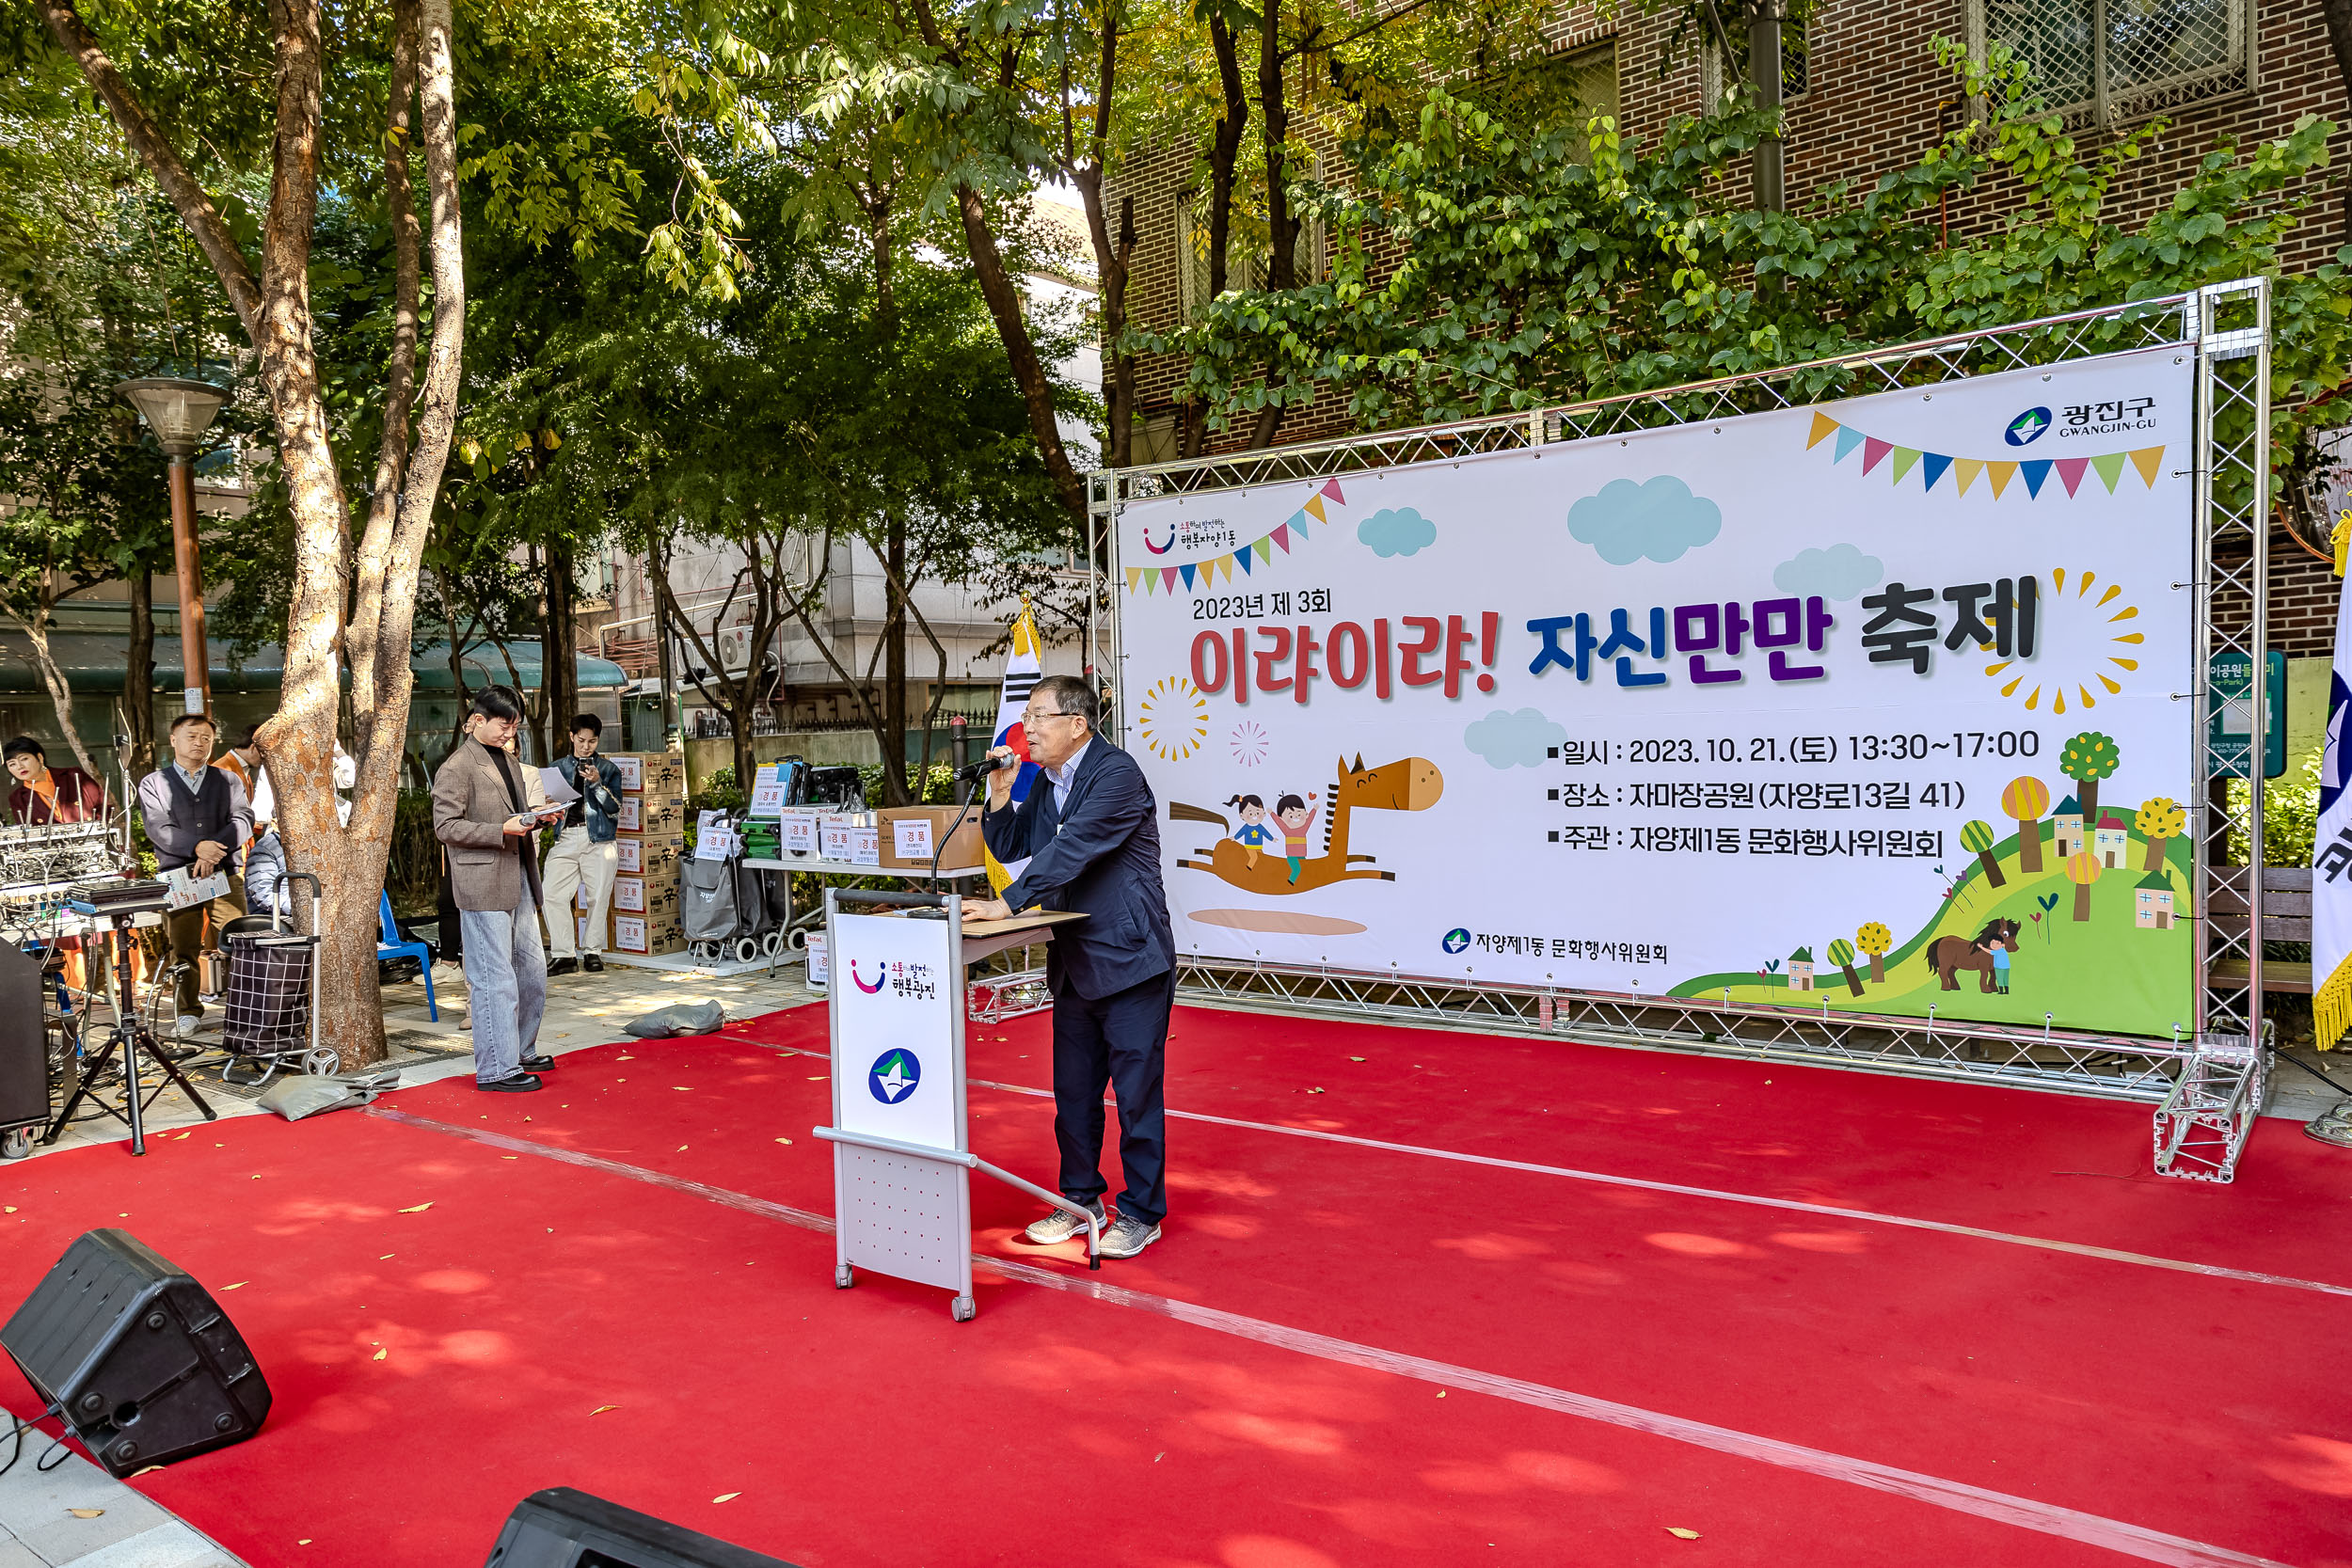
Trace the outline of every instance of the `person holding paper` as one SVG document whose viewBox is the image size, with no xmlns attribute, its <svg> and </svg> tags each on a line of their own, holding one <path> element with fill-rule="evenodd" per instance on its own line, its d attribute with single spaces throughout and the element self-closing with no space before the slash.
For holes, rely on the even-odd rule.
<svg viewBox="0 0 2352 1568">
<path fill-rule="evenodd" d="M 463 939 L 463 965 L 469 988 L 478 1088 L 491 1093 L 538 1090 L 554 1059 L 536 1051 L 548 981 L 538 925 L 542 897 L 534 839 L 539 826 L 561 818 L 563 808 L 547 807 L 536 769 L 525 768 L 507 751 L 524 712 L 519 697 L 507 687 L 493 685 L 475 694 L 471 705 L 475 718 L 470 736 L 451 752 L 434 777 L 435 836 L 447 847 Z"/>
<path fill-rule="evenodd" d="M 1098 702 L 1085 681 L 1057 674 L 1035 685 L 1023 718 L 1029 759 L 1044 773 L 1017 808 L 1009 800 L 1015 768 L 992 771 L 982 828 L 987 847 L 1001 863 L 1023 866 L 1000 900 L 963 900 L 965 922 L 998 919 L 1030 907 L 1085 912 L 1089 918 L 1057 927 L 1048 948 L 1048 984 L 1054 997 L 1054 1080 L 1060 1191 L 1100 1217 L 1107 1184 L 1100 1172 L 1105 1084 L 1115 1088 L 1125 1187 L 1118 1200 L 1118 1217 L 1102 1234 L 1101 1256 L 1130 1259 L 1159 1239 L 1166 1211 L 1164 1058 L 1174 990 L 1174 942 L 1162 879 L 1154 798 L 1138 764 L 1094 732 Z M 1058 1243 L 1084 1232 L 1084 1224 L 1058 1209 L 1025 1229 L 1033 1243 Z M 1015 754 L 1000 746 L 991 757 Z"/>
<path fill-rule="evenodd" d="M 199 966 L 203 951 L 216 951 L 218 927 L 246 912 L 236 850 L 252 837 L 253 817 L 243 784 L 234 776 L 210 765 L 215 732 L 212 719 L 200 713 L 183 713 L 172 721 L 167 734 L 172 761 L 139 781 L 137 791 L 145 831 L 156 852 L 159 873 L 183 871 L 198 880 L 225 870 L 229 883 L 226 895 L 168 912 L 163 925 L 167 966 L 180 965 L 175 988 L 178 1016 L 189 1029 L 204 1011 L 199 996 Z M 208 938 L 205 923 L 209 911 L 215 928 Z"/>
<path fill-rule="evenodd" d="M 621 800 L 612 785 L 611 766 L 596 755 L 603 723 L 598 716 L 585 712 L 571 720 L 571 751 L 552 769 L 573 795 L 544 868 L 550 958 L 547 973 L 551 976 L 580 971 L 601 973 L 609 904 L 617 864 L 616 835 Z M 584 947 L 578 942 L 576 914 L 586 913 L 588 941 Z M 585 885 L 591 905 L 586 911 L 576 911 L 578 894 Z"/>
<path fill-rule="evenodd" d="M 244 846 L 244 895 L 246 913 L 272 915 L 276 893 L 286 871 L 285 850 L 276 828 L 274 791 L 258 745 L 259 723 L 245 725 L 236 743 L 226 750 L 214 766 L 229 773 L 245 786 L 254 819 L 251 836 Z"/>
</svg>

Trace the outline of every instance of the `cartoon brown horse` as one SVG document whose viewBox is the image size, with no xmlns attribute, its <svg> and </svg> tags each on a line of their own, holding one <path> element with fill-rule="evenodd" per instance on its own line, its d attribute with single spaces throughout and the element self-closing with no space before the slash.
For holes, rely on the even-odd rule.
<svg viewBox="0 0 2352 1568">
<path fill-rule="evenodd" d="M 1926 948 L 1926 962 L 1938 973 L 1945 991 L 1959 991 L 1961 971 L 1975 971 L 1980 975 L 1980 991 L 1989 994 L 1996 990 L 1994 968 L 1991 953 L 1997 947 L 2014 953 L 2018 948 L 2019 923 L 2013 919 L 1993 919 L 1973 940 L 1956 936 L 1939 938 Z"/>
<path fill-rule="evenodd" d="M 1327 811 L 1325 853 L 1306 859 L 1295 883 L 1281 854 L 1260 854 L 1252 866 L 1248 847 L 1231 838 L 1220 839 L 1211 849 L 1192 851 L 1208 859 L 1178 859 L 1177 866 L 1209 872 L 1239 889 L 1265 895 L 1291 895 L 1346 879 L 1394 879 L 1394 874 L 1364 867 L 1375 857 L 1349 853 L 1349 816 L 1355 809 L 1421 811 L 1436 804 L 1443 791 L 1441 771 L 1428 759 L 1414 756 L 1369 769 L 1359 755 L 1352 766 L 1342 757 Z M 1227 817 L 1216 811 L 1173 801 L 1168 806 L 1169 820 L 1212 823 L 1221 832 L 1231 831 Z"/>
</svg>

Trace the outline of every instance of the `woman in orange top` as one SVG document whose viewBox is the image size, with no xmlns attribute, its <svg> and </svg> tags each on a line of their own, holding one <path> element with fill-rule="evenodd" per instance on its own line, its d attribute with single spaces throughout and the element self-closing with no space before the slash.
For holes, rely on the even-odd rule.
<svg viewBox="0 0 2352 1568">
<path fill-rule="evenodd" d="M 8 741 L 0 750 L 8 773 L 17 782 L 7 801 L 9 824 L 75 823 L 101 819 L 104 807 L 104 793 L 101 784 L 77 768 L 49 768 L 43 745 L 31 736 L 21 736 Z"/>
</svg>

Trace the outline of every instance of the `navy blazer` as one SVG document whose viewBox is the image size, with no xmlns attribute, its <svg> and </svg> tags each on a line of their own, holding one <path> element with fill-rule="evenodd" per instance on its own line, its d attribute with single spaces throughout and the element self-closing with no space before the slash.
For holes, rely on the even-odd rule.
<svg viewBox="0 0 2352 1568">
<path fill-rule="evenodd" d="M 1052 779 L 1040 773 L 1020 806 L 983 812 L 982 830 L 989 849 L 1003 863 L 1029 857 L 1029 863 L 1003 895 L 1009 908 L 1083 911 L 1090 918 L 1057 928 L 1048 946 L 1048 984 L 1057 996 L 1070 988 L 1086 1000 L 1099 999 L 1170 971 L 1175 950 L 1163 884 L 1154 798 L 1138 764 L 1098 734 L 1090 736 L 1056 831 L 1041 816 L 1053 798 Z"/>
</svg>

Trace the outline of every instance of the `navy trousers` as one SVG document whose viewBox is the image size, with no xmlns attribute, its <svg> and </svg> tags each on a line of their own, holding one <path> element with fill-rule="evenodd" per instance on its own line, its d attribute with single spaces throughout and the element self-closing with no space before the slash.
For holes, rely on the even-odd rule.
<svg viewBox="0 0 2352 1568">
<path fill-rule="evenodd" d="M 1106 1084 L 1114 1088 L 1120 1127 L 1120 1152 L 1126 1186 L 1116 1203 L 1120 1212 L 1156 1226 L 1166 1215 L 1164 1077 L 1165 1054 L 1175 981 L 1173 970 L 1093 1001 L 1072 993 L 1056 997 L 1053 1012 L 1056 1133 L 1060 1154 L 1059 1190 L 1072 1201 L 1091 1206 L 1107 1191 L 1100 1167 L 1105 1123 L 1103 1097 Z"/>
</svg>

